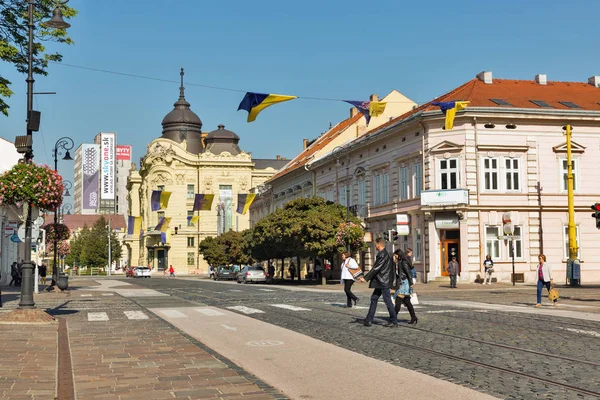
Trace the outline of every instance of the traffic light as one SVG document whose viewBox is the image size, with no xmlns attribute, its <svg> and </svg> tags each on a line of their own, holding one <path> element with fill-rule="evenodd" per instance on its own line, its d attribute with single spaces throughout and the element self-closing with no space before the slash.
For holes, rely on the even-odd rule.
<svg viewBox="0 0 600 400">
<path fill-rule="evenodd" d="M 392 239 L 395 243 L 398 239 L 398 232 L 394 230 L 391 231 Z"/>
<path fill-rule="evenodd" d="M 594 212 L 592 215 L 592 217 L 596 219 L 596 228 L 599 229 L 600 229 L 600 203 L 595 203 L 595 204 L 591 206 L 591 208 Z"/>
<path fill-rule="evenodd" d="M 389 243 L 390 239 L 390 231 L 386 231 L 384 232 L 383 233 L 383 239 L 384 237 L 385 241 L 388 241 Z"/>
</svg>

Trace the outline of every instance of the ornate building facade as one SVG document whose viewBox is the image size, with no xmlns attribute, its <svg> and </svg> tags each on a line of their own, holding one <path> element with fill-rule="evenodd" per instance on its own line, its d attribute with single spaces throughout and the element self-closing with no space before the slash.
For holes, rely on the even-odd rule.
<svg viewBox="0 0 600 400">
<path fill-rule="evenodd" d="M 278 159 L 255 159 L 239 147 L 239 136 L 219 125 L 217 129 L 207 133 L 202 131 L 202 121 L 191 109 L 184 96 L 183 71 L 179 98 L 173 109 L 162 121 L 162 136 L 152 141 L 147 148 L 147 154 L 142 158 L 139 170 L 133 163 L 127 183 L 129 216 L 142 217 L 142 235 L 127 235 L 125 239 L 130 265 L 149 265 L 156 271 L 161 271 L 172 265 L 179 274 L 202 274 L 207 272 L 208 267 L 198 250 L 198 243 L 205 238 L 231 230 L 241 231 L 249 227 L 249 215 L 237 214 L 237 195 L 249 193 L 251 189 L 262 184 L 288 161 Z M 151 211 L 151 196 L 154 189 L 172 193 L 167 207 L 158 211 Z M 210 210 L 193 211 L 195 194 L 215 195 Z M 155 229 L 162 217 L 171 220 L 165 233 Z M 192 218 L 196 216 L 200 218 L 195 224 Z"/>
</svg>

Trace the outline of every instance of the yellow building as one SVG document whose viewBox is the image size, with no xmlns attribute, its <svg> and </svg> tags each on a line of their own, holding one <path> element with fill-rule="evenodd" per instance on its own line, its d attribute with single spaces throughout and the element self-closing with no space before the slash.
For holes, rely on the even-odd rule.
<svg viewBox="0 0 600 400">
<path fill-rule="evenodd" d="M 172 265 L 178 274 L 206 274 L 208 266 L 198 251 L 198 243 L 206 237 L 215 236 L 229 230 L 241 231 L 249 227 L 249 214 L 243 215 L 236 213 L 238 194 L 250 193 L 250 189 L 262 184 L 287 162 L 279 157 L 275 159 L 252 159 L 251 154 L 239 149 L 239 136 L 219 124 L 218 129 L 207 133 L 202 131 L 202 121 L 192 110 L 184 95 L 183 69 L 181 75 L 182 79 L 179 99 L 174 105 L 174 109 L 166 115 L 162 122 L 162 136 L 150 142 L 138 170 L 133 163 L 127 182 L 129 216 L 142 217 L 142 238 L 139 234 L 125 236 L 124 242 L 127 248 L 130 265 L 149 265 L 156 271 L 160 271 Z M 152 191 L 172 192 L 167 207 L 157 211 L 151 211 L 151 201 Z M 195 194 L 215 195 L 210 210 L 193 211 Z M 161 217 L 170 220 L 169 227 L 163 235 L 155 229 Z M 193 225 L 192 216 L 199 216 L 199 221 Z"/>
</svg>

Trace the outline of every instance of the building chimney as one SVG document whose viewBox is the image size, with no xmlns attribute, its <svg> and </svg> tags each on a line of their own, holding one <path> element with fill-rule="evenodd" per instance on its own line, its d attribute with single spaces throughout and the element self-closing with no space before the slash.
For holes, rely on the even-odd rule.
<svg viewBox="0 0 600 400">
<path fill-rule="evenodd" d="M 281 160 L 281 156 L 280 155 L 276 155 L 276 160 Z"/>
<path fill-rule="evenodd" d="M 303 150 L 306 150 L 308 146 L 309 140 L 310 139 L 303 139 Z"/>
<path fill-rule="evenodd" d="M 358 112 L 358 109 L 356 107 L 352 107 L 350 110 L 350 118 L 354 117 Z"/>
<path fill-rule="evenodd" d="M 600 88 L 600 76 L 593 76 L 588 79 L 588 84 L 589 84 L 597 88 Z"/>
<path fill-rule="evenodd" d="M 372 94 L 370 97 L 370 101 L 374 102 L 378 102 L 379 100 L 378 95 L 376 94 Z"/>
<path fill-rule="evenodd" d="M 492 72 L 490 71 L 483 71 L 476 75 L 478 79 L 486 84 L 491 84 L 493 83 Z"/>
<path fill-rule="evenodd" d="M 543 85 L 547 85 L 547 75 L 545 74 L 538 74 L 535 76 L 535 80 L 538 84 Z"/>
</svg>

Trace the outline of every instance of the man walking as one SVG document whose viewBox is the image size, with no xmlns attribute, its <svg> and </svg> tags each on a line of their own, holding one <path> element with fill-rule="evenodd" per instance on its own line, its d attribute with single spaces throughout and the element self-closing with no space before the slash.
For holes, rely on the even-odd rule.
<svg viewBox="0 0 600 400">
<path fill-rule="evenodd" d="M 390 317 L 390 320 L 386 326 L 391 327 L 398 327 L 395 309 L 390 294 L 390 288 L 394 286 L 395 275 L 395 268 L 394 263 L 389 254 L 385 248 L 385 242 L 383 238 L 376 239 L 376 248 L 378 251 L 375 262 L 372 268 L 360 281 L 370 281 L 369 287 L 374 289 L 371 299 L 369 310 L 363 325 L 370 327 L 376 312 L 378 300 L 382 295 Z"/>
<path fill-rule="evenodd" d="M 456 256 L 452 256 L 452 260 L 448 263 L 448 271 L 450 278 L 450 287 L 452 288 L 456 288 L 457 275 L 459 275 L 459 265 L 457 261 Z"/>
</svg>

